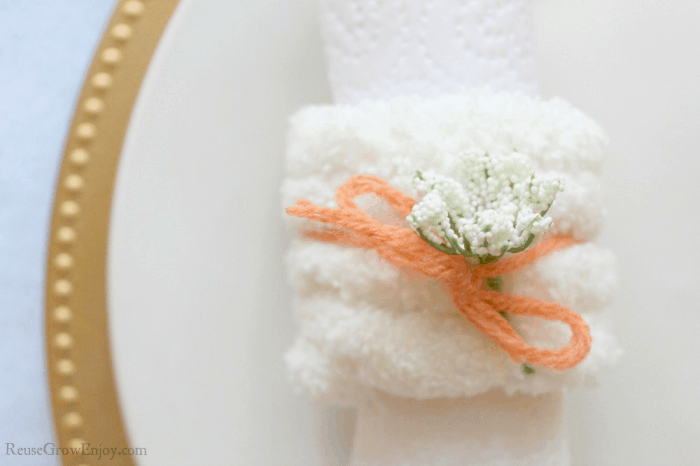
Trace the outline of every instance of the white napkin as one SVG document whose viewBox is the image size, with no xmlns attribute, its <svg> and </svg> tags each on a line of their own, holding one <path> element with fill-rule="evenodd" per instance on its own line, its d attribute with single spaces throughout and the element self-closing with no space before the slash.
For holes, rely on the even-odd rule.
<svg viewBox="0 0 700 466">
<path fill-rule="evenodd" d="M 433 97 L 484 87 L 497 91 L 522 91 L 535 96 L 538 92 L 532 45 L 531 11 L 528 0 L 428 0 L 419 2 L 362 0 L 319 0 L 329 76 L 336 104 L 356 104 L 364 99 L 385 100 L 398 96 L 416 94 L 423 97 Z M 466 401 L 456 406 L 444 401 L 418 405 L 395 398 L 377 409 L 360 409 L 351 465 L 425 465 L 454 464 L 487 465 L 569 465 L 568 450 L 563 425 L 563 403 L 561 394 L 509 399 L 500 391 L 484 394 L 478 401 Z M 524 438 L 523 426 L 530 426 Z M 528 423 L 527 416 L 533 416 L 532 423 Z"/>
<path fill-rule="evenodd" d="M 529 0 L 427 0 L 418 2 L 363 0 L 319 0 L 329 76 L 336 104 L 354 104 L 363 99 L 383 100 L 397 96 L 414 94 L 431 97 L 489 86 L 494 91 L 521 91 L 534 96 L 538 90 L 532 42 L 531 10 Z"/>
</svg>

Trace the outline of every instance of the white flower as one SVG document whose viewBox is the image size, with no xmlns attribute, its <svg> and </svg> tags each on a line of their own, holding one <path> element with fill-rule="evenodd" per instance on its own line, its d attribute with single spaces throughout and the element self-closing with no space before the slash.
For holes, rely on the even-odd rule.
<svg viewBox="0 0 700 466">
<path fill-rule="evenodd" d="M 508 252 L 518 252 L 525 249 L 538 237 L 544 234 L 552 224 L 552 218 L 545 216 L 557 193 L 563 189 L 563 180 L 554 175 L 537 175 L 530 157 L 514 151 L 510 155 L 497 157 L 467 151 L 461 158 L 453 178 L 426 172 L 417 171 L 413 181 L 413 187 L 425 196 L 414 207 L 407 219 L 412 229 L 433 246 L 447 253 L 478 257 L 481 262 L 490 262 Z"/>
</svg>

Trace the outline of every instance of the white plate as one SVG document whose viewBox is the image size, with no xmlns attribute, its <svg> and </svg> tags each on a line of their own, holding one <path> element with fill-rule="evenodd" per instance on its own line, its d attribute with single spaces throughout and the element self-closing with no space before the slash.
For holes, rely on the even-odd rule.
<svg viewBox="0 0 700 466">
<path fill-rule="evenodd" d="M 134 457 L 143 466 L 169 466 L 197 464 L 310 466 L 323 464 L 336 453 L 320 442 L 322 424 L 305 399 L 294 396 L 285 379 L 281 357 L 295 333 L 282 261 L 284 241 L 278 190 L 283 171 L 282 160 L 287 117 L 302 104 L 330 102 L 314 2 L 183 0 L 165 31 L 142 86 L 121 155 L 111 217 L 108 258 L 109 335 L 122 417 L 132 448 L 147 448 L 148 455 Z M 695 355 L 700 353 L 697 275 L 699 259 L 697 219 L 700 133 L 700 64 L 697 59 L 699 7 L 691 2 L 595 2 L 536 2 L 537 60 L 544 96 L 561 95 L 600 121 L 612 139 L 606 183 L 610 218 L 602 242 L 618 253 L 621 276 L 617 315 L 613 317 L 628 354 L 618 369 L 603 380 L 603 389 L 594 393 L 575 392 L 568 401 L 573 465 L 688 464 L 699 461 L 693 445 L 700 430 L 700 408 L 693 388 L 700 380 Z"/>
<path fill-rule="evenodd" d="M 287 117 L 298 107 L 308 102 L 328 102 L 330 97 L 322 61 L 322 50 L 313 2 L 269 2 L 181 1 L 154 55 L 131 118 L 119 166 L 110 229 L 108 286 L 110 335 L 120 403 L 131 446 L 147 448 L 148 455 L 135 457 L 140 465 L 321 465 L 325 453 L 317 441 L 320 424 L 306 399 L 294 395 L 287 384 L 281 356 L 292 340 L 295 329 L 282 259 L 285 245 L 279 192 Z"/>
</svg>

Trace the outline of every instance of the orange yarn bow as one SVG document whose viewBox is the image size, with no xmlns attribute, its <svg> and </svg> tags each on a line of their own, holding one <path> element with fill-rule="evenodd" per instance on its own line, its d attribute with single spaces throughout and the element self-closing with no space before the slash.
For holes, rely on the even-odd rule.
<svg viewBox="0 0 700 466">
<path fill-rule="evenodd" d="M 530 297 L 507 295 L 496 291 L 481 289 L 482 279 L 515 272 L 555 250 L 567 247 L 577 242 L 569 235 L 557 235 L 509 258 L 488 264 L 472 265 L 465 261 L 463 256 L 446 254 L 431 246 L 410 229 L 391 226 L 374 219 L 355 204 L 354 199 L 359 196 L 372 193 L 386 200 L 388 204 L 404 216 L 409 215 L 415 203 L 413 199 L 380 178 L 367 175 L 355 175 L 339 187 L 336 193 L 337 208 L 320 207 L 304 199 L 299 199 L 296 205 L 286 209 L 288 214 L 341 227 L 319 232 L 308 232 L 306 236 L 325 241 L 336 242 L 375 250 L 381 257 L 398 266 L 404 266 L 445 283 L 456 307 L 470 322 L 507 352 L 514 361 L 536 363 L 560 371 L 571 368 L 583 360 L 590 351 L 591 341 L 590 331 L 584 320 L 578 315 L 560 304 L 541 301 Z M 573 333 L 568 346 L 558 349 L 539 348 L 528 344 L 514 330 L 501 313 L 533 316 L 560 321 L 569 325 Z"/>
</svg>

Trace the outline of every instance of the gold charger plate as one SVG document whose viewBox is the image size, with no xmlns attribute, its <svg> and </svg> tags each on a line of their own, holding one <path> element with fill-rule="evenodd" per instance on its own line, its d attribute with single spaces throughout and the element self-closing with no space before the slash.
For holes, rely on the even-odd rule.
<svg viewBox="0 0 700 466">
<path fill-rule="evenodd" d="M 173 0 L 144 3 L 138 0 L 126 0 L 117 4 L 97 50 L 77 105 L 65 149 L 56 192 L 49 244 L 45 299 L 48 373 L 57 438 L 60 447 L 83 451 L 87 444 L 129 448 L 119 409 L 108 342 L 105 285 L 108 225 L 113 184 L 123 139 L 139 87 L 159 38 L 178 2 Z M 63 464 L 101 464 L 106 461 L 69 453 L 63 457 Z M 118 455 L 113 464 L 133 465 L 131 455 Z"/>
</svg>

